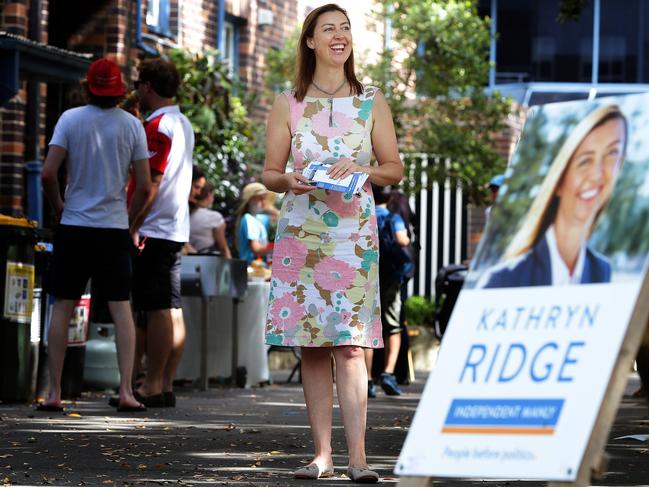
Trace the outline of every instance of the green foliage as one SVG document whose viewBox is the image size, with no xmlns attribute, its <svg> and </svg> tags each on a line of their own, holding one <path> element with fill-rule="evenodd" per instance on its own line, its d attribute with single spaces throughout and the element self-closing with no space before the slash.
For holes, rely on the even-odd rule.
<svg viewBox="0 0 649 487">
<path fill-rule="evenodd" d="M 558 22 L 563 23 L 570 21 L 577 21 L 581 15 L 584 9 L 590 4 L 590 0 L 560 0 L 559 5 L 559 13 L 557 19 Z"/>
<path fill-rule="evenodd" d="M 471 202 L 482 203 L 485 185 L 491 177 L 504 169 L 505 162 L 494 150 L 493 135 L 504 128 L 504 124 L 512 104 L 497 93 L 487 94 L 485 90 L 489 68 L 488 56 L 490 44 L 489 19 L 483 19 L 477 14 L 477 1 L 445 0 L 402 0 L 397 3 L 387 0 L 381 0 L 384 14 L 391 20 L 396 43 L 391 50 L 383 52 L 381 61 L 374 66 L 368 66 L 365 71 L 384 91 L 393 111 L 401 141 L 401 150 L 421 152 L 439 156 L 439 162 L 432 164 L 426 169 L 429 180 L 444 181 L 447 177 L 455 178 L 463 187 Z M 407 189 L 418 190 L 421 178 L 416 176 Z M 418 96 L 415 102 L 411 97 L 415 92 Z M 418 174 L 421 168 L 417 167 L 413 173 Z M 397 56 L 404 61 L 399 65 Z"/>
<path fill-rule="evenodd" d="M 434 302 L 422 296 L 411 296 L 406 300 L 404 304 L 407 324 L 410 326 L 423 325 L 432 326 L 433 324 L 435 308 Z"/>
<path fill-rule="evenodd" d="M 295 73 L 297 46 L 302 26 L 298 26 L 286 39 L 281 49 L 272 48 L 267 51 L 265 60 L 266 62 L 265 84 L 266 88 L 270 94 L 276 94 L 293 87 L 293 81 Z"/>
<path fill-rule="evenodd" d="M 647 174 L 649 174 L 649 160 L 642 161 L 626 161 L 615 187 L 613 197 L 599 222 L 591 240 L 594 248 L 608 256 L 612 256 L 617 253 L 625 253 L 629 259 L 638 256 L 644 257 L 649 251 L 649 198 L 646 188 Z"/>
<path fill-rule="evenodd" d="M 222 207 L 231 206 L 236 200 L 247 176 L 259 170 L 263 163 L 263 153 L 259 150 L 255 137 L 260 131 L 257 124 L 249 118 L 247 108 L 254 100 L 245 99 L 237 94 L 245 92 L 228 75 L 227 66 L 218 60 L 218 53 L 214 51 L 206 51 L 198 56 L 179 49 L 170 51 L 170 58 L 176 65 L 182 78 L 182 88 L 178 100 L 181 109 L 191 122 L 195 133 L 194 162 L 205 170 L 209 179 L 215 186 L 215 199 L 221 203 Z"/>
</svg>

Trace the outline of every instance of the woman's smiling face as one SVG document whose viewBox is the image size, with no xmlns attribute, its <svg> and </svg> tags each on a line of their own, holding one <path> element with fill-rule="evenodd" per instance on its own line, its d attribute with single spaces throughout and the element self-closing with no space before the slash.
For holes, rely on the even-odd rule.
<svg viewBox="0 0 649 487">
<path fill-rule="evenodd" d="M 315 51 L 316 58 L 329 63 L 337 65 L 344 65 L 351 53 L 352 49 L 352 37 L 350 23 L 346 16 L 341 11 L 330 11 L 322 14 L 318 17 L 314 30 L 313 37 L 307 38 L 307 46 Z"/>
<path fill-rule="evenodd" d="M 610 197 L 616 178 L 624 156 L 626 129 L 625 121 L 618 117 L 609 120 L 590 131 L 577 148 L 572 156 L 560 183 L 555 191 L 555 195 L 560 198 L 557 217 L 563 219 L 571 225 L 582 225 L 589 229 L 596 215 Z"/>
</svg>

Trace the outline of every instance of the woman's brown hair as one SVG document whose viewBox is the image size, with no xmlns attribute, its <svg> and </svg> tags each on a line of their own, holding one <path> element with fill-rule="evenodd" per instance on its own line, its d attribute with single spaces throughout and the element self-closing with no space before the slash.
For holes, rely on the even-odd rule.
<svg viewBox="0 0 649 487">
<path fill-rule="evenodd" d="M 295 79 L 295 98 L 300 102 L 304 99 L 307 91 L 313 80 L 316 62 L 314 50 L 308 47 L 307 42 L 307 38 L 313 38 L 318 17 L 322 14 L 327 12 L 336 11 L 340 12 L 349 20 L 347 13 L 342 7 L 332 3 L 321 6 L 315 9 L 308 14 L 303 25 L 298 45 L 297 64 Z M 357 95 L 363 92 L 363 86 L 358 80 L 354 71 L 354 58 L 353 48 L 344 66 L 345 77 L 350 85 L 352 92 Z"/>
</svg>

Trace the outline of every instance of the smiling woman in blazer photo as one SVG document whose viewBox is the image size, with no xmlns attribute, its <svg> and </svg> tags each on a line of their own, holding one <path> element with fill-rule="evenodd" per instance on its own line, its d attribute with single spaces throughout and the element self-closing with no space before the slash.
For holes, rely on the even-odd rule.
<svg viewBox="0 0 649 487">
<path fill-rule="evenodd" d="M 610 282 L 611 268 L 608 259 L 588 246 L 588 240 L 603 210 L 609 201 L 626 152 L 628 124 L 618 105 L 605 105 L 592 111 L 578 123 L 561 147 L 553 161 L 523 224 L 512 240 L 505 253 L 504 262 L 487 271 L 476 287 L 489 288 L 598 283 Z"/>
</svg>

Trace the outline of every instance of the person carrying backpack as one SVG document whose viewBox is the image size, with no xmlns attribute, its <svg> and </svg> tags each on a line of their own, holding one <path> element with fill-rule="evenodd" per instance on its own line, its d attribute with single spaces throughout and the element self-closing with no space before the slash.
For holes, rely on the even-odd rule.
<svg viewBox="0 0 649 487">
<path fill-rule="evenodd" d="M 406 221 L 396 210 L 396 201 L 401 194 L 397 191 L 390 192 L 388 188 L 383 188 L 373 185 L 373 192 L 375 201 L 379 242 L 379 274 L 381 309 L 381 319 L 383 330 L 383 335 L 388 337 L 385 341 L 385 366 L 380 378 L 380 385 L 387 395 L 400 395 L 401 391 L 394 374 L 395 367 L 401 345 L 401 286 L 412 276 L 414 269 L 414 262 L 411 243 Z M 371 349 L 366 349 L 366 362 L 369 372 L 372 363 L 373 353 Z M 368 397 L 375 397 L 375 388 L 371 379 L 368 383 Z"/>
</svg>

